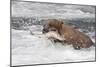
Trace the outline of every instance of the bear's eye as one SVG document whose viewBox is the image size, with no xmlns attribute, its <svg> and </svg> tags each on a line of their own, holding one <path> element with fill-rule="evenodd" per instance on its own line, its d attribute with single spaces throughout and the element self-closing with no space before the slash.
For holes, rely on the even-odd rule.
<svg viewBox="0 0 100 67">
<path fill-rule="evenodd" d="M 51 31 L 58 31 L 54 28 L 53 28 L 51 29 L 49 30 Z"/>
<path fill-rule="evenodd" d="M 56 29 L 52 29 L 52 31 L 56 31 Z"/>
</svg>

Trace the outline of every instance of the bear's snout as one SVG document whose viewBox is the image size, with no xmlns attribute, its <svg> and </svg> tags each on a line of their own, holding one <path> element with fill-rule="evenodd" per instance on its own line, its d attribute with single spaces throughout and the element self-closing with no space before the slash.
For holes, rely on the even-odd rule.
<svg viewBox="0 0 100 67">
<path fill-rule="evenodd" d="M 47 29 L 43 29 L 42 32 L 43 34 L 49 32 L 49 30 Z"/>
</svg>

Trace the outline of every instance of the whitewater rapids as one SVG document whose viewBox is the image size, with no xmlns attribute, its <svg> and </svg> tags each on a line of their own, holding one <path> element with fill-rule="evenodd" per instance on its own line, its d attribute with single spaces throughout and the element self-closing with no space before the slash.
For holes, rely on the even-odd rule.
<svg viewBox="0 0 100 67">
<path fill-rule="evenodd" d="M 30 34 L 30 31 L 26 30 L 28 31 L 22 30 L 18 30 L 12 29 L 12 64 L 13 66 L 18 65 L 22 65 L 37 64 L 55 63 L 66 62 L 72 62 L 87 61 L 94 61 L 95 59 L 95 47 L 93 47 L 93 46 L 87 49 L 76 50 L 70 45 L 65 46 L 60 43 L 55 43 L 44 36 L 41 31 L 34 31 L 35 34 L 33 35 Z M 94 40 L 93 38 L 92 40 Z"/>
</svg>

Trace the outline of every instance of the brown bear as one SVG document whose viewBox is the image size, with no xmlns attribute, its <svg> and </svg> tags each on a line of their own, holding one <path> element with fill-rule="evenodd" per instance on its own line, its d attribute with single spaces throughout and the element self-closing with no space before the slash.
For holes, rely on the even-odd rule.
<svg viewBox="0 0 100 67">
<path fill-rule="evenodd" d="M 86 48 L 88 48 L 94 44 L 90 38 L 88 38 L 90 37 L 84 34 L 84 33 L 77 30 L 70 26 L 64 24 L 63 21 L 58 20 L 54 19 L 48 19 L 47 23 L 43 26 L 43 28 L 42 32 L 45 33 L 50 33 L 48 32 L 52 31 L 56 32 L 57 36 L 59 34 L 60 37 L 59 38 L 55 37 L 53 36 L 55 35 L 50 36 L 53 37 L 57 40 L 65 43 L 72 44 L 75 49 Z"/>
</svg>

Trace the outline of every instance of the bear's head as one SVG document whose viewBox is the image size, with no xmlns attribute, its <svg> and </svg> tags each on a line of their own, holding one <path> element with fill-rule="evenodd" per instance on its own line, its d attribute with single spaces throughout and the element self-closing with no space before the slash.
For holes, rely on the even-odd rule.
<svg viewBox="0 0 100 67">
<path fill-rule="evenodd" d="M 45 33 L 49 33 L 47 32 L 53 31 L 58 32 L 60 35 L 60 31 L 62 28 L 63 21 L 58 20 L 54 19 L 49 19 L 46 24 L 44 24 L 42 32 Z"/>
</svg>

